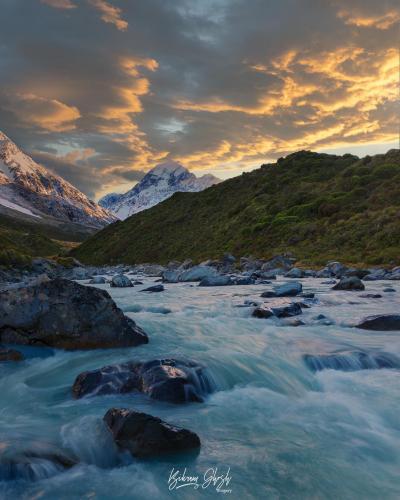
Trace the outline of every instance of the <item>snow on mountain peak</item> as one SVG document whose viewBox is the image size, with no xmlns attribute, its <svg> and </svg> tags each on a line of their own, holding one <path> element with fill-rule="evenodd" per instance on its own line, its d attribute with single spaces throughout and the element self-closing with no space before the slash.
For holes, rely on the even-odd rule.
<svg viewBox="0 0 400 500">
<path fill-rule="evenodd" d="M 167 199 L 177 192 L 192 192 L 201 191 L 221 181 L 216 177 L 210 174 L 197 177 L 182 165 L 174 161 L 169 161 L 160 164 L 153 168 L 145 175 L 141 181 L 125 194 L 116 195 L 115 193 L 110 193 L 99 200 L 99 205 L 109 210 L 119 218 L 124 219 L 136 213 L 149 208 Z"/>
</svg>

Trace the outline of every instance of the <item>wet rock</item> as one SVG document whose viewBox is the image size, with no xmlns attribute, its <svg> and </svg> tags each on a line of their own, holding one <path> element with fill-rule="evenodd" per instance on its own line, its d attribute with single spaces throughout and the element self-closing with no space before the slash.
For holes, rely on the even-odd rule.
<svg viewBox="0 0 400 500">
<path fill-rule="evenodd" d="M 105 284 L 106 282 L 105 278 L 101 276 L 94 276 L 89 282 L 89 284 Z"/>
<path fill-rule="evenodd" d="M 333 274 L 331 270 L 327 268 L 320 269 L 322 270 L 317 271 L 316 276 L 318 278 L 330 278 L 334 275 Z"/>
<path fill-rule="evenodd" d="M 302 314 L 302 309 L 298 303 L 286 303 L 277 301 L 258 307 L 253 311 L 252 316 L 258 318 L 269 318 L 273 316 L 280 318 L 285 318 L 294 316 Z"/>
<path fill-rule="evenodd" d="M 137 270 L 147 276 L 154 277 L 161 277 L 163 272 L 165 271 L 165 267 L 161 265 L 155 264 L 144 264 L 140 266 L 138 266 Z"/>
<path fill-rule="evenodd" d="M 388 274 L 386 270 L 382 269 L 378 268 L 380 269 L 369 269 L 369 273 L 363 277 L 364 282 L 365 281 L 372 281 L 381 280 L 385 279 L 386 275 Z"/>
<path fill-rule="evenodd" d="M 123 274 L 120 274 L 115 276 L 111 279 L 110 286 L 112 287 L 123 288 L 128 287 L 132 287 L 133 285 L 131 281 L 127 276 Z"/>
<path fill-rule="evenodd" d="M 260 306 L 255 308 L 252 314 L 253 317 L 258 318 L 264 318 L 266 319 L 271 317 L 275 315 L 274 314 L 270 308 L 264 306 Z"/>
<path fill-rule="evenodd" d="M 170 283 L 178 283 L 180 274 L 181 274 L 181 271 L 177 270 L 167 270 L 162 273 L 162 278 L 163 282 Z"/>
<path fill-rule="evenodd" d="M 385 279 L 394 280 L 400 280 L 400 268 L 394 268 L 390 273 L 389 272 L 385 278 Z"/>
<path fill-rule="evenodd" d="M 161 292 L 165 290 L 164 286 L 161 284 L 159 285 L 157 285 L 151 286 L 145 289 L 141 290 L 141 292 L 147 292 L 154 293 Z"/>
<path fill-rule="evenodd" d="M 302 284 L 298 282 L 292 282 L 290 283 L 286 283 L 281 285 L 274 288 L 274 292 L 275 292 L 277 297 L 284 297 L 295 296 L 301 293 L 302 291 Z"/>
<path fill-rule="evenodd" d="M 265 298 L 272 298 L 277 297 L 277 296 L 276 292 L 272 291 L 267 291 L 263 292 L 260 296 L 260 297 Z"/>
<path fill-rule="evenodd" d="M 22 353 L 16 350 L 5 347 L 0 345 L 0 362 L 9 361 L 20 361 L 24 359 L 24 357 Z"/>
<path fill-rule="evenodd" d="M 93 287 L 84 286 L 72 281 L 58 278 L 57 279 L 29 286 L 22 286 L 0 292 L 0 341 L 9 344 L 17 344 L 45 346 L 69 349 L 110 348 L 117 347 L 134 346 L 148 342 L 148 338 L 144 331 L 140 328 L 118 308 L 107 292 Z"/>
<path fill-rule="evenodd" d="M 188 402 L 202 402 L 205 396 L 214 391 L 214 384 L 205 368 L 193 362 L 173 359 L 162 359 L 145 362 L 130 362 L 117 365 L 111 365 L 95 370 L 81 373 L 75 380 L 72 390 L 74 397 L 79 398 L 88 395 L 95 395 L 125 393 L 137 391 L 145 394 L 154 399 L 178 404 Z"/>
<path fill-rule="evenodd" d="M 200 448 L 201 445 L 199 437 L 194 433 L 190 431 L 165 422 L 160 419 L 150 415 L 132 410 L 126 409 L 113 408 L 108 410 L 103 419 L 106 425 L 111 432 L 116 443 L 120 448 L 128 450 L 134 457 L 141 458 L 155 457 L 160 455 L 186 451 Z"/>
<path fill-rule="evenodd" d="M 302 297 L 308 299 L 313 299 L 315 297 L 315 293 L 311 292 L 303 292 L 299 295 Z"/>
<path fill-rule="evenodd" d="M 256 259 L 252 257 L 244 257 L 240 258 L 240 268 L 244 271 L 248 271 L 252 272 L 261 269 L 263 265 L 264 261 L 259 259 Z"/>
<path fill-rule="evenodd" d="M 393 293 L 397 291 L 393 288 L 389 287 L 388 288 L 384 288 L 383 291 L 383 292 L 388 293 Z"/>
<path fill-rule="evenodd" d="M 382 295 L 380 294 L 360 294 L 360 297 L 365 298 L 369 298 L 373 299 L 382 298 Z"/>
<path fill-rule="evenodd" d="M 393 331 L 400 330 L 400 315 L 394 314 L 386 314 L 384 315 L 377 315 L 369 316 L 363 319 L 359 324 L 355 325 L 358 329 L 359 328 L 367 330 L 384 331 Z"/>
<path fill-rule="evenodd" d="M 328 285 L 334 285 L 336 284 L 336 280 L 332 279 L 333 280 L 328 280 L 321 282 L 321 284 Z"/>
<path fill-rule="evenodd" d="M 193 261 L 191 259 L 187 259 L 181 264 L 180 269 L 182 270 L 186 270 L 191 268 L 192 266 L 193 268 Z"/>
<path fill-rule="evenodd" d="M 68 274 L 69 279 L 76 280 L 82 280 L 89 279 L 92 277 L 92 273 L 87 269 L 83 267 L 74 267 Z"/>
<path fill-rule="evenodd" d="M 303 270 L 299 268 L 293 268 L 285 274 L 285 277 L 290 278 L 298 278 L 296 279 L 302 278 L 306 275 L 305 274 Z"/>
<path fill-rule="evenodd" d="M 212 276 L 206 277 L 201 280 L 199 284 L 199 286 L 205 287 L 216 286 L 224 286 L 233 285 L 233 281 L 232 280 L 229 276 L 223 275 L 215 275 L 217 276 Z"/>
<path fill-rule="evenodd" d="M 277 268 L 281 268 L 283 271 L 287 271 L 291 269 L 296 260 L 295 258 L 289 255 L 280 255 L 276 256 L 264 263 L 262 267 L 262 271 L 269 271 Z"/>
<path fill-rule="evenodd" d="M 296 327 L 300 326 L 304 326 L 305 324 L 303 321 L 297 318 L 287 318 L 282 320 L 282 325 L 287 326 Z"/>
<path fill-rule="evenodd" d="M 257 273 L 257 275 L 256 276 L 262 279 L 269 280 L 276 280 L 277 274 L 278 274 L 275 270 L 270 271 L 265 271 Z"/>
<path fill-rule="evenodd" d="M 206 266 L 202 266 L 198 265 L 200 266 L 195 266 L 187 270 L 182 272 L 179 276 L 179 282 L 194 282 L 203 280 L 204 278 L 208 278 L 213 277 L 217 275 L 217 271 L 214 267 Z"/>
<path fill-rule="evenodd" d="M 305 354 L 303 358 L 308 368 L 314 372 L 329 369 L 344 371 L 354 371 L 366 369 L 400 368 L 400 358 L 390 353 L 375 351 L 377 352 L 353 351 L 344 351 L 336 353 L 317 355 Z"/>
<path fill-rule="evenodd" d="M 351 277 L 346 277 L 341 279 L 332 289 L 335 290 L 348 290 L 352 291 L 355 290 L 364 290 L 365 288 L 364 284 L 362 282 L 358 277 L 353 276 Z"/>
<path fill-rule="evenodd" d="M 336 277 L 338 278 L 342 278 L 348 270 L 348 267 L 336 261 L 331 261 L 326 265 L 326 269 L 330 271 L 331 275 Z"/>
<path fill-rule="evenodd" d="M 255 279 L 251 277 L 245 276 L 241 277 L 237 277 L 233 278 L 233 284 L 236 285 L 251 285 L 255 284 Z"/>
</svg>

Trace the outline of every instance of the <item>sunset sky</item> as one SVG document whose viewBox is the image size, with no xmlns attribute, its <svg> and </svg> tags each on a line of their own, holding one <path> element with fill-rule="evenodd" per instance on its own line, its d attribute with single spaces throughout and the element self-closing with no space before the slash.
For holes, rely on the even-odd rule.
<svg viewBox="0 0 400 500">
<path fill-rule="evenodd" d="M 126 191 L 152 167 L 168 159 L 178 160 L 196 174 L 211 172 L 223 179 L 257 167 L 262 163 L 301 149 L 340 153 L 371 154 L 399 146 L 399 32 L 400 8 L 398 0 L 144 0 L 1 0 L 0 65 L 0 128 L 37 160 L 61 175 L 94 198 L 111 191 Z"/>
</svg>

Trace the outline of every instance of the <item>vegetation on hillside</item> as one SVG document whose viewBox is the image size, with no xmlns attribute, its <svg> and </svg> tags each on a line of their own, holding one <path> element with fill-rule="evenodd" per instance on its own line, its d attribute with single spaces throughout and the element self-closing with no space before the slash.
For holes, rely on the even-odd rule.
<svg viewBox="0 0 400 500">
<path fill-rule="evenodd" d="M 275 164 L 267 164 L 256 170 L 228 180 L 199 193 L 178 193 L 164 202 L 146 211 L 136 214 L 124 221 L 112 224 L 94 235 L 73 251 L 72 255 L 85 262 L 94 264 L 155 262 L 166 263 L 171 260 L 218 258 L 226 251 L 238 256 L 250 255 L 266 258 L 285 251 L 292 251 L 303 263 L 320 265 L 330 259 L 337 259 L 351 263 L 384 264 L 400 263 L 400 150 L 392 150 L 385 154 L 359 159 L 352 155 L 339 156 L 302 151 L 278 160 Z"/>
</svg>

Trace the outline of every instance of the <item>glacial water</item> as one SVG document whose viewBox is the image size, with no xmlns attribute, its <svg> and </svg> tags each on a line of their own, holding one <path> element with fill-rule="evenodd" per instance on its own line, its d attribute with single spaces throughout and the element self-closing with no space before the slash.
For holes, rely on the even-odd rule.
<svg viewBox="0 0 400 500">
<path fill-rule="evenodd" d="M 367 282 L 365 292 L 335 292 L 315 278 L 302 280 L 305 291 L 314 291 L 320 303 L 302 311 L 305 326 L 287 326 L 278 320 L 251 318 L 252 307 L 238 307 L 248 300 L 261 300 L 258 295 L 270 285 L 201 288 L 192 284 L 165 284 L 166 292 L 150 294 L 138 292 L 155 281 L 145 277 L 144 285 L 126 289 L 112 289 L 104 285 L 119 306 L 149 333 L 150 344 L 135 348 L 78 352 L 27 350 L 28 359 L 18 364 L 4 363 L 0 366 L 0 451 L 14 457 L 26 450 L 54 449 L 67 452 L 79 459 L 79 464 L 65 471 L 43 458 L 35 458 L 29 472 L 22 467 L 20 479 L 0 481 L 0 497 L 8 499 L 187 499 L 200 498 L 269 499 L 398 499 L 400 495 L 400 370 L 392 369 L 349 371 L 324 370 L 313 373 L 303 361 L 303 354 L 326 354 L 341 350 L 381 350 L 400 357 L 400 332 L 371 332 L 350 328 L 358 319 L 369 314 L 400 311 L 400 286 L 393 282 Z M 149 360 L 161 357 L 190 358 L 207 367 L 218 389 L 202 403 L 176 405 L 155 401 L 139 394 L 110 395 L 73 400 L 70 386 L 81 371 L 130 360 Z M 199 455 L 181 455 L 160 460 L 139 461 L 117 451 L 102 422 L 103 415 L 111 407 L 135 408 L 194 431 L 201 437 L 202 445 Z M 198 478 L 199 487 L 189 486 L 169 490 L 168 481 L 172 468 Z M 204 487 L 204 476 L 210 468 L 218 468 L 217 475 L 225 475 L 229 467 L 230 483 L 222 487 L 232 492 L 218 492 L 215 484 Z M 382 293 L 381 299 L 361 298 L 361 293 Z M 397 293 L 382 292 L 387 285 L 398 289 Z M 330 321 L 312 319 L 324 313 Z"/>
</svg>

